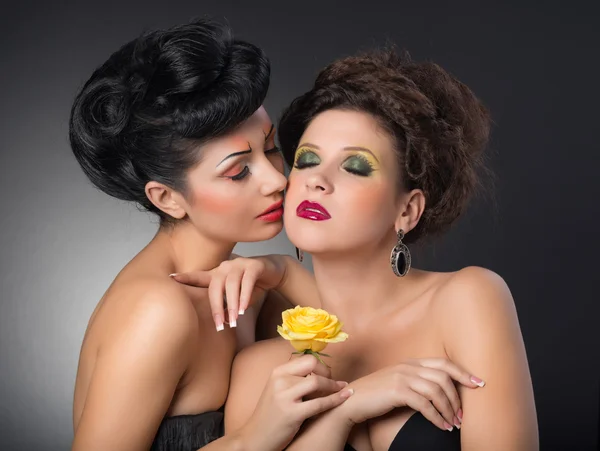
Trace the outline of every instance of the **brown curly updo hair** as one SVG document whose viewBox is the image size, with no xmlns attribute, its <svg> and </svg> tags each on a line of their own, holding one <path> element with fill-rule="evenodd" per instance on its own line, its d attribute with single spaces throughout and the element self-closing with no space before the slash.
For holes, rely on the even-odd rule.
<svg viewBox="0 0 600 451">
<path fill-rule="evenodd" d="M 469 88 L 436 64 L 429 62 L 413 62 L 407 55 L 400 55 L 393 49 L 369 52 L 335 61 L 320 72 L 311 90 L 295 99 L 284 112 L 279 124 L 279 140 L 286 162 L 291 166 L 294 160 L 294 154 L 303 133 L 315 116 L 327 110 L 338 109 L 364 112 L 372 115 L 395 142 L 403 190 L 421 189 L 425 194 L 426 206 L 418 225 L 406 235 L 405 242 L 414 242 L 425 236 L 432 236 L 445 231 L 464 210 L 478 183 L 479 169 L 482 165 L 482 154 L 488 140 L 490 128 L 490 118 L 487 110 Z"/>
</svg>

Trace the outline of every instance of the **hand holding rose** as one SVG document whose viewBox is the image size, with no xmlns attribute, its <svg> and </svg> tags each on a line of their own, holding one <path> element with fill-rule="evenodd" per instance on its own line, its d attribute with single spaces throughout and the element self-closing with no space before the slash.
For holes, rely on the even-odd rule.
<svg viewBox="0 0 600 451">
<path fill-rule="evenodd" d="M 272 449 L 271 443 L 280 443 L 282 450 L 289 444 L 300 428 L 304 421 L 316 415 L 332 409 L 343 403 L 352 395 L 352 391 L 345 388 L 348 383 L 331 380 L 329 372 L 313 356 L 302 356 L 277 367 L 273 370 L 250 421 L 239 431 L 234 432 L 243 437 L 242 442 L 255 444 L 250 450 L 263 450 Z"/>
</svg>

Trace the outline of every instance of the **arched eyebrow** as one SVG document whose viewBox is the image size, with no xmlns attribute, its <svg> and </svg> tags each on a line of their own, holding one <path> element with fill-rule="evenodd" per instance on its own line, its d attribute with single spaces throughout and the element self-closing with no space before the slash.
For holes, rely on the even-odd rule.
<svg viewBox="0 0 600 451">
<path fill-rule="evenodd" d="M 216 165 L 216 167 L 217 167 L 223 163 L 225 161 L 231 158 L 241 155 L 248 154 L 252 152 L 252 149 L 250 143 L 248 142 L 249 149 L 237 152 L 235 152 L 227 156 Z"/>
<path fill-rule="evenodd" d="M 345 147 L 341 150 L 348 151 L 357 151 L 364 152 L 368 153 L 373 156 L 373 157 L 378 163 L 379 161 L 378 159 L 372 151 L 367 148 L 358 146 L 348 146 L 346 147 Z"/>
<path fill-rule="evenodd" d="M 356 146 L 348 146 L 341 149 L 344 151 L 358 151 L 365 152 L 371 154 L 376 161 L 379 162 L 378 158 L 375 155 L 370 149 L 364 147 Z M 305 147 L 313 148 L 313 149 L 317 150 L 321 150 L 320 147 L 314 144 L 307 142 L 306 142 L 299 145 L 298 148 Z"/>
<path fill-rule="evenodd" d="M 314 144 L 307 142 L 306 142 L 299 145 L 298 144 L 298 148 L 304 147 L 308 147 L 313 148 L 317 150 L 320 150 L 320 147 Z"/>
</svg>

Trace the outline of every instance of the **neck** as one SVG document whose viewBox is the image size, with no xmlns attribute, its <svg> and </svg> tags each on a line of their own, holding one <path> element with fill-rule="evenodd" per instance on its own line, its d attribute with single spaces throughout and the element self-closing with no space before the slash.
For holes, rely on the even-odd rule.
<svg viewBox="0 0 600 451">
<path fill-rule="evenodd" d="M 411 277 L 411 272 L 405 277 L 399 278 L 394 274 L 390 265 L 390 254 L 393 244 L 387 242 L 377 248 L 365 249 L 341 254 L 317 255 L 312 256 L 315 277 L 321 301 L 322 308 L 338 316 L 348 330 L 356 329 L 397 306 L 398 294 L 406 287 L 406 283 Z"/>
<path fill-rule="evenodd" d="M 229 259 L 236 242 L 222 242 L 215 239 L 204 236 L 191 224 L 187 222 L 183 222 L 170 227 L 161 227 L 154 239 L 155 243 L 162 247 L 164 247 L 171 257 L 172 267 L 172 272 L 178 273 L 199 270 L 207 271 L 214 268 L 224 261 Z"/>
</svg>

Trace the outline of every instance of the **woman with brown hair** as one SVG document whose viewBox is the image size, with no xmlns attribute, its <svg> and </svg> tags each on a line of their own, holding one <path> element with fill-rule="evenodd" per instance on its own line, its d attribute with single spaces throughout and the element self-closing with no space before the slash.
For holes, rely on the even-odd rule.
<svg viewBox="0 0 600 451">
<path fill-rule="evenodd" d="M 470 89 L 436 64 L 413 62 L 391 51 L 373 52 L 337 60 L 321 71 L 312 89 L 294 100 L 279 123 L 279 138 L 286 161 L 292 166 L 285 201 L 285 229 L 293 244 L 312 255 L 320 305 L 341 320 L 350 338 L 332 348 L 329 362 L 334 379 L 347 381 L 354 394 L 342 405 L 307 423 L 287 450 L 312 449 L 318 437 L 319 449 L 398 450 L 532 451 L 538 449 L 537 421 L 531 379 L 514 303 L 506 283 L 495 272 L 471 266 L 449 274 L 412 269 L 408 244 L 443 233 L 463 212 L 478 183 L 478 171 L 491 126 L 488 112 Z M 289 359 L 291 347 L 280 338 L 257 343 L 241 352 L 234 362 L 231 389 L 226 408 L 226 432 L 237 430 L 251 415 L 271 368 Z M 281 266 L 276 255 L 259 259 L 239 259 L 209 273 L 231 289 L 250 271 L 251 279 L 268 288 L 292 280 L 303 271 L 296 265 Z M 460 399 L 454 395 L 452 380 L 438 366 L 447 358 L 472 374 L 458 388 Z"/>
</svg>

